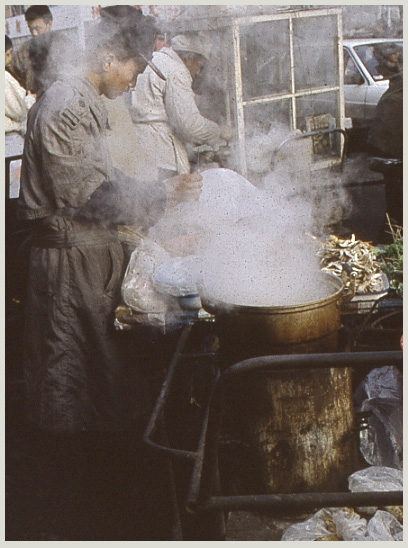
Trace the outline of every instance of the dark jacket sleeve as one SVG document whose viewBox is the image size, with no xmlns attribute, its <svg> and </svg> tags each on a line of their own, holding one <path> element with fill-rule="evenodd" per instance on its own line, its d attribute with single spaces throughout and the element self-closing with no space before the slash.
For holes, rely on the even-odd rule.
<svg viewBox="0 0 408 548">
<path fill-rule="evenodd" d="M 398 75 L 390 84 L 389 88 L 383 95 L 377 105 L 371 125 L 368 136 L 367 144 L 369 153 L 384 157 L 402 159 L 403 153 L 403 98 L 402 75 Z"/>
<path fill-rule="evenodd" d="M 132 179 L 116 168 L 113 175 L 116 180 L 105 181 L 90 197 L 84 206 L 76 213 L 75 218 L 95 222 L 109 222 L 143 227 L 147 229 L 154 225 L 164 212 L 166 201 L 166 194 L 164 186 L 160 183 L 145 183 Z"/>
</svg>

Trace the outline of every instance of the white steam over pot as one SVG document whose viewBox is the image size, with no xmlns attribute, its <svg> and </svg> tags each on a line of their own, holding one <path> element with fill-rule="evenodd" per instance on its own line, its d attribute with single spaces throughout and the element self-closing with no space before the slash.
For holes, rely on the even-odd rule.
<svg viewBox="0 0 408 548">
<path fill-rule="evenodd" d="M 199 201 L 194 204 L 181 204 L 170 211 L 151 232 L 151 236 L 160 240 L 177 236 L 181 233 L 196 234 L 195 256 L 197 260 L 192 262 L 194 270 L 191 274 L 207 296 L 237 305 L 263 306 L 293 305 L 317 300 L 328 296 L 327 282 L 320 269 L 314 241 L 308 234 L 312 221 L 311 205 L 297 197 L 288 198 L 278 181 L 266 189 L 259 189 L 237 173 L 227 169 L 212 169 L 202 172 L 203 190 Z"/>
</svg>

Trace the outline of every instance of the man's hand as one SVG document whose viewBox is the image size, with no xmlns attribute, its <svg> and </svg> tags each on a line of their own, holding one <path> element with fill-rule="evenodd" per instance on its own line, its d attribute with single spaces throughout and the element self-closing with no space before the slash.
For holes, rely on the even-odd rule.
<svg viewBox="0 0 408 548">
<path fill-rule="evenodd" d="M 220 138 L 225 141 L 228 142 L 232 141 L 234 138 L 235 133 L 233 128 L 229 127 L 230 126 L 221 125 L 220 128 Z"/>
<path fill-rule="evenodd" d="M 167 194 L 167 204 L 170 206 L 174 206 L 181 202 L 190 202 L 198 200 L 201 193 L 202 185 L 202 178 L 200 172 L 179 175 L 166 180 L 164 182 Z"/>
</svg>

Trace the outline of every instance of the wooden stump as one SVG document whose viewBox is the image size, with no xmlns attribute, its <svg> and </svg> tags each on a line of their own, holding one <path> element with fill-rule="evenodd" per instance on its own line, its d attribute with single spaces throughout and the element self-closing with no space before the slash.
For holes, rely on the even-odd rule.
<svg viewBox="0 0 408 548">
<path fill-rule="evenodd" d="M 253 448 L 258 458 L 265 492 L 274 493 L 313 492 L 347 490 L 347 478 L 356 469 L 358 454 L 357 436 L 354 429 L 351 372 L 349 368 L 335 368 L 324 370 L 297 371 L 279 372 L 267 378 L 248 379 L 245 383 L 246 387 L 239 390 L 239 415 L 242 421 L 242 434 Z"/>
</svg>

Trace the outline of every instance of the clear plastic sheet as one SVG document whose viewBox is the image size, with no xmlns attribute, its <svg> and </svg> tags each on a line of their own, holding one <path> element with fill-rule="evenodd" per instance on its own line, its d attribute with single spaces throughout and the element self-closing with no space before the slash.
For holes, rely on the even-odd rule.
<svg viewBox="0 0 408 548">
<path fill-rule="evenodd" d="M 154 287 L 152 281 L 152 276 L 157 266 L 169 260 L 170 256 L 162 247 L 150 240 L 144 239 L 138 247 L 132 253 L 121 287 L 123 301 L 128 306 L 137 312 L 155 314 L 167 312 L 170 301 L 170 297 L 160 294 Z"/>
<path fill-rule="evenodd" d="M 292 525 L 285 531 L 281 539 L 283 541 L 310 541 L 323 540 L 356 541 L 399 541 L 403 540 L 403 527 L 395 517 L 389 512 L 382 510 L 378 510 L 368 522 L 358 514 L 349 508 L 330 508 L 320 510 L 310 518 L 303 522 Z"/>
<path fill-rule="evenodd" d="M 382 510 L 378 510 L 368 523 L 368 531 L 367 540 L 371 540 L 376 541 L 380 540 L 385 541 L 403 541 L 403 527 L 395 517 L 389 512 Z"/>
<path fill-rule="evenodd" d="M 283 541 L 339 540 L 348 541 L 403 541 L 402 512 L 402 507 L 395 506 L 382 509 L 376 507 L 352 508 L 325 508 L 320 510 L 311 517 L 303 522 L 292 525 L 285 531 L 281 539 Z M 349 476 L 348 483 L 351 492 L 399 491 L 403 488 L 403 472 L 393 468 L 373 466 L 356 472 Z M 361 513 L 374 515 L 369 521 L 364 517 L 360 517 Z"/>
<path fill-rule="evenodd" d="M 364 540 L 367 530 L 367 520 L 362 518 L 351 509 L 347 508 L 321 509 L 310 518 L 303 522 L 292 525 L 285 531 L 281 539 L 283 541 L 304 541 L 327 540 Z"/>
<path fill-rule="evenodd" d="M 196 264 L 198 264 L 198 258 L 192 255 L 184 257 L 176 257 L 168 260 L 156 268 L 152 276 L 152 281 L 155 288 L 161 293 L 170 295 L 176 297 L 180 297 L 197 294 L 198 290 L 195 281 Z"/>
<path fill-rule="evenodd" d="M 348 484 L 350 491 L 355 492 L 396 491 L 403 491 L 403 474 L 401 470 L 387 467 L 372 466 L 354 473 L 348 478 Z M 357 509 L 367 514 L 374 514 L 378 507 L 365 507 L 362 508 Z M 402 517 L 402 507 L 392 507 L 392 513 Z"/>
<path fill-rule="evenodd" d="M 348 479 L 348 484 L 350 491 L 354 492 L 387 491 L 396 491 L 403 490 L 403 472 L 397 469 L 386 467 L 376 466 L 372 466 L 356 472 L 350 475 Z"/>
</svg>

